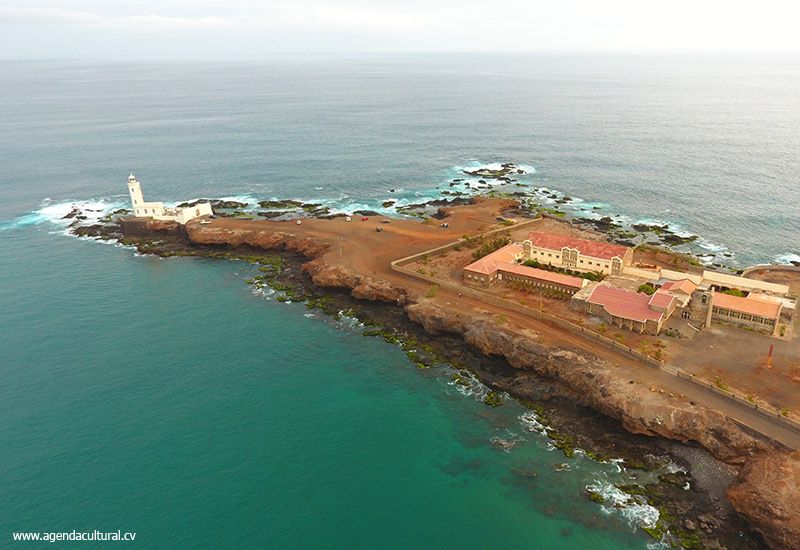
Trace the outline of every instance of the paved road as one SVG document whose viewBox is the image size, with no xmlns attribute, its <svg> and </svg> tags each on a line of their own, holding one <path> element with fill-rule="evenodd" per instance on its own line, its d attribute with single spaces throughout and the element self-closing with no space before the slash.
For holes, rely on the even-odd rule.
<svg viewBox="0 0 800 550">
<path fill-rule="evenodd" d="M 719 411 L 731 419 L 791 449 L 800 449 L 800 432 L 776 419 L 772 419 L 756 411 L 743 402 L 733 400 L 662 369 L 645 365 L 598 342 L 582 338 L 559 326 L 466 296 L 460 296 L 452 290 L 440 287 L 437 299 L 449 305 L 462 309 L 466 307 L 486 310 L 505 315 L 514 324 L 537 331 L 549 342 L 569 348 L 576 348 L 609 361 L 618 366 L 620 375 L 634 379 L 646 379 L 648 385 L 653 384 L 675 395 L 683 394 L 686 399 Z M 429 287 L 429 284 L 398 273 L 394 272 L 388 277 L 406 287 L 411 287 L 423 294 Z"/>
</svg>

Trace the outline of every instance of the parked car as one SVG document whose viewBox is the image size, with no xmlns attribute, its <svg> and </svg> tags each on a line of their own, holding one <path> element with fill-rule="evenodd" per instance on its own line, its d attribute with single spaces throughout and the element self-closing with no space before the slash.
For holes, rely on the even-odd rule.
<svg viewBox="0 0 800 550">
<path fill-rule="evenodd" d="M 366 216 L 365 216 L 361 218 L 361 221 L 368 221 L 369 218 Z"/>
</svg>

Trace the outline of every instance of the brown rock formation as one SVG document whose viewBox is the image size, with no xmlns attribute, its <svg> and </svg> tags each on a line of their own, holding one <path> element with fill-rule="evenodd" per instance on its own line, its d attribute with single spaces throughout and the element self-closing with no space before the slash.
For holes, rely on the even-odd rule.
<svg viewBox="0 0 800 550">
<path fill-rule="evenodd" d="M 748 518 L 752 525 L 773 549 L 800 549 L 800 511 L 797 507 L 800 490 L 800 453 L 773 452 L 763 454 L 747 463 L 740 473 L 741 483 L 728 490 L 728 498 L 736 509 Z"/>
<path fill-rule="evenodd" d="M 239 229 L 214 226 L 203 226 L 196 219 L 186 224 L 185 228 L 190 241 L 196 244 L 238 246 L 246 245 L 259 248 L 282 250 L 297 252 L 307 257 L 316 257 L 328 249 L 328 244 L 312 239 L 304 237 L 299 237 L 290 233 L 266 230 Z"/>
<path fill-rule="evenodd" d="M 561 382 L 576 393 L 585 404 L 611 417 L 620 419 L 628 431 L 648 435 L 656 435 L 685 442 L 692 441 L 698 442 L 720 460 L 731 463 L 742 463 L 747 457 L 771 448 L 760 440 L 750 436 L 719 412 L 700 406 L 677 402 L 661 395 L 652 395 L 639 384 L 630 384 L 615 374 L 607 362 L 570 350 L 553 348 L 542 343 L 539 335 L 534 332 L 502 326 L 483 317 L 472 318 L 445 310 L 429 301 L 423 300 L 405 307 L 409 317 L 430 332 L 452 332 L 462 334 L 465 340 L 486 355 L 503 355 L 514 368 L 529 370 Z"/>
<path fill-rule="evenodd" d="M 313 282 L 320 287 L 333 288 L 345 288 L 350 289 L 352 294 L 355 298 L 374 301 L 392 302 L 400 304 L 405 302 L 407 298 L 406 293 L 403 289 L 398 288 L 385 281 L 359 275 L 341 266 L 327 264 L 323 258 L 318 258 L 305 264 L 302 269 L 311 277 Z"/>
<path fill-rule="evenodd" d="M 157 236 L 162 235 L 183 236 L 183 227 L 178 222 L 167 220 L 156 220 L 149 218 L 134 218 L 120 218 L 120 225 L 124 234 L 130 236 Z"/>
<path fill-rule="evenodd" d="M 266 229 L 204 226 L 191 222 L 185 226 L 190 240 L 198 244 L 231 246 L 246 245 L 262 248 L 295 251 L 310 259 L 302 268 L 319 287 L 349 289 L 355 298 L 403 304 L 410 319 L 420 324 L 428 333 L 455 333 L 484 354 L 504 356 L 511 366 L 522 371 L 533 371 L 556 381 L 574 394 L 577 400 L 608 416 L 621 420 L 626 429 L 635 433 L 660 436 L 684 442 L 697 442 L 722 461 L 742 465 L 741 483 L 729 490 L 729 498 L 736 509 L 750 520 L 774 549 L 800 548 L 800 513 L 793 507 L 800 492 L 800 454 L 787 454 L 754 437 L 717 411 L 649 391 L 644 384 L 632 383 L 615 372 L 615 366 L 587 353 L 551 346 L 539 333 L 496 322 L 480 312 L 448 310 L 436 301 L 410 296 L 406 290 L 387 281 L 367 276 L 337 263 L 324 240 Z"/>
</svg>

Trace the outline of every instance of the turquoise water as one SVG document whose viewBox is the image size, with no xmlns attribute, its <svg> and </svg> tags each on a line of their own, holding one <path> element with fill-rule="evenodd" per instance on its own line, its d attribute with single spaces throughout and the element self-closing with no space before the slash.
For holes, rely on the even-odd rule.
<svg viewBox="0 0 800 550">
<path fill-rule="evenodd" d="M 96 64 L 88 62 L 0 62 L 0 489 L 0 537 L 7 541 L 11 531 L 136 530 L 138 548 L 295 547 L 644 548 L 651 540 L 636 527 L 651 518 L 653 509 L 600 507 L 582 495 L 587 484 L 615 497 L 606 484 L 628 479 L 618 465 L 566 458 L 533 429 L 535 422 L 511 400 L 495 410 L 450 385 L 447 370 L 418 371 L 398 348 L 362 336 L 359 327 L 253 294 L 245 283 L 253 268 L 239 263 L 138 257 L 129 249 L 67 237 L 60 219 L 76 203 L 99 212 L 127 204 L 124 183 L 129 171 L 137 173 L 149 198 L 176 201 L 198 196 L 295 197 L 342 208 L 378 206 L 389 197 L 411 202 L 436 195 L 462 167 L 509 160 L 525 166 L 529 184 L 549 188 L 633 220 L 663 220 L 702 235 L 705 249 L 730 253 L 738 264 L 798 258 L 798 149 L 800 64 L 794 60 L 442 57 L 257 64 Z"/>
<path fill-rule="evenodd" d="M 243 282 L 253 269 L 243 263 L 137 257 L 128 249 L 57 236 L 39 229 L 4 236 L 4 257 L 13 252 L 25 257 L 25 279 L 6 266 L 0 290 L 3 349 L 0 394 L 1 479 L 0 532 L 86 529 L 137 531 L 136 547 L 408 547 L 643 548 L 647 540 L 619 512 L 607 513 L 583 497 L 583 487 L 596 481 L 624 479 L 615 464 L 596 464 L 584 458 L 567 459 L 517 418 L 526 411 L 511 401 L 496 410 L 458 392 L 441 372 L 415 370 L 401 350 L 364 335 L 356 325 L 307 314 L 305 307 L 256 297 Z M 494 436 L 516 443 L 508 454 L 491 444 Z M 538 473 L 535 480 L 517 476 L 515 468 Z M 569 462 L 572 471 L 555 472 L 553 463 Z"/>
</svg>

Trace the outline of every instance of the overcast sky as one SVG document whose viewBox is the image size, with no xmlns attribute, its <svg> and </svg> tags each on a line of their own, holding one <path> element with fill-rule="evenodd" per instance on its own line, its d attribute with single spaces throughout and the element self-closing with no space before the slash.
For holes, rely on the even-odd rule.
<svg viewBox="0 0 800 550">
<path fill-rule="evenodd" d="M 298 52 L 357 53 L 420 51 L 556 51 L 649 53 L 653 52 L 800 51 L 800 2 L 785 0 L 480 0 L 19 0 L 0 0 L 0 58 L 94 56 L 158 58 L 222 56 L 252 56 Z"/>
</svg>

